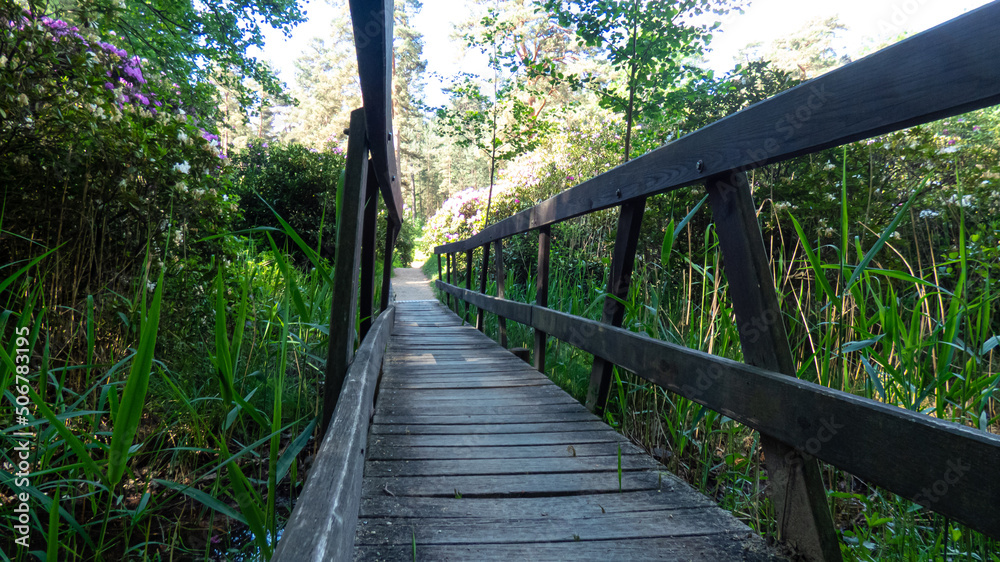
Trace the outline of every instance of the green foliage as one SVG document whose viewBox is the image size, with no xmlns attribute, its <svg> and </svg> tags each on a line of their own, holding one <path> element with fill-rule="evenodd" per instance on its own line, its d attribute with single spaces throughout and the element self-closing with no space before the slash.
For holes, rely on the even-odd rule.
<svg viewBox="0 0 1000 562">
<path fill-rule="evenodd" d="M 622 161 L 630 160 L 633 124 L 659 120 L 686 100 L 687 96 L 678 99 L 669 95 L 671 91 L 692 79 L 702 77 L 704 73 L 689 63 L 691 58 L 701 54 L 720 24 L 698 25 L 690 23 L 690 17 L 707 13 L 724 14 L 743 5 L 739 0 L 685 0 L 677 2 L 665 2 L 638 0 L 545 0 L 538 3 L 561 25 L 573 28 L 581 42 L 591 47 L 597 47 L 615 72 L 621 75 L 620 80 L 598 79 L 594 76 L 569 78 L 596 87 L 603 107 L 625 115 L 626 126 Z"/>
<path fill-rule="evenodd" d="M 55 15 L 82 28 L 99 27 L 111 35 L 116 35 L 152 70 L 165 73 L 166 79 L 179 85 L 186 98 L 209 102 L 213 93 L 206 85 L 213 79 L 236 93 L 243 108 L 259 105 L 259 94 L 248 86 L 248 79 L 258 83 L 268 96 L 282 95 L 282 85 L 271 70 L 253 55 L 253 48 L 263 47 L 263 26 L 269 26 L 290 36 L 293 28 L 306 19 L 304 12 L 295 0 L 216 2 L 205 3 L 189 0 L 142 2 L 129 2 L 114 0 L 55 0 L 51 5 Z M 33 12 L 38 12 L 41 5 L 28 0 Z M 200 109 L 210 109 L 208 104 Z"/>
<path fill-rule="evenodd" d="M 234 172 L 233 192 L 239 197 L 240 217 L 233 222 L 234 229 L 239 231 L 256 227 L 270 226 L 275 223 L 275 212 L 284 219 L 302 238 L 308 246 L 327 259 L 333 259 L 336 241 L 336 191 L 344 169 L 345 158 L 341 149 L 335 146 L 321 152 L 298 144 L 256 139 L 249 142 L 246 148 L 233 154 Z M 291 244 L 298 265 L 304 266 L 310 262 L 302 250 Z M 284 235 L 278 236 L 279 245 L 283 245 Z"/>
<path fill-rule="evenodd" d="M 191 249 L 191 239 L 220 233 L 236 208 L 227 199 L 228 165 L 211 122 L 199 117 L 175 87 L 140 70 L 141 60 L 89 31 L 39 14 L 30 15 L 6 0 L 0 6 L 0 21 L 11 22 L 0 36 L 0 103 L 4 141 L 0 146 L 0 175 L 3 179 L 4 212 L 0 242 L 0 262 L 19 263 L 58 247 L 37 274 L 50 280 L 43 293 L 51 308 L 49 320 L 66 332 L 60 345 L 69 345 L 71 354 L 84 346 L 72 329 L 74 311 L 89 294 L 108 315 L 94 321 L 104 323 L 120 314 L 125 322 L 112 321 L 126 332 L 133 330 L 128 322 L 137 318 L 140 293 L 155 288 L 157 273 L 170 268 L 166 280 L 173 286 L 184 267 L 207 263 L 206 254 L 227 255 L 227 244 L 221 239 Z M 97 360 L 105 360 L 122 341 L 113 339 L 101 346 Z M 89 383 L 70 373 L 71 384 L 80 389 Z M 164 309 L 166 325 L 175 309 Z M 89 365 L 93 357 L 78 357 Z M 185 314 L 194 308 L 185 303 Z"/>
</svg>

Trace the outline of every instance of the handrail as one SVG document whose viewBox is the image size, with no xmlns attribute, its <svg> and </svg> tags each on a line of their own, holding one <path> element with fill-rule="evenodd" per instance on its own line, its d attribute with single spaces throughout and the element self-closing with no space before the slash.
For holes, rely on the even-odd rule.
<svg viewBox="0 0 1000 562">
<path fill-rule="evenodd" d="M 349 0 L 357 57 L 363 104 L 366 116 L 368 139 L 375 172 L 385 201 L 391 223 L 398 225 L 402 222 L 402 201 L 395 149 L 392 132 L 393 8 L 393 0 Z"/>
<path fill-rule="evenodd" d="M 436 281 L 443 292 L 480 309 L 534 328 L 536 366 L 544 367 L 545 338 L 550 335 L 595 355 L 586 405 L 596 411 L 606 402 L 612 363 L 760 431 L 779 534 L 817 561 L 841 559 L 816 457 L 992 536 L 1000 536 L 1000 437 L 797 379 L 745 173 L 763 165 L 1000 103 L 1000 42 L 989 39 L 1000 26 L 999 0 L 731 115 L 492 225 L 466 239 L 437 246 L 434 252 L 448 258 L 448 282 Z M 606 293 L 618 297 L 627 296 L 636 250 L 636 236 L 648 196 L 697 183 L 706 184 L 728 278 L 743 280 L 730 294 L 746 363 L 740 363 L 663 342 L 619 328 L 624 306 L 615 298 L 606 299 L 601 322 L 553 311 L 541 297 L 535 306 L 471 291 L 473 251 L 482 248 L 482 272 L 488 270 L 490 246 L 501 248 L 504 237 L 539 230 L 539 272 L 547 271 L 549 225 L 602 209 L 622 205 Z M 451 280 L 457 252 L 466 252 L 466 289 Z M 901 462 L 918 450 L 919 462 Z M 539 274 L 539 288 L 548 280 Z"/>
<path fill-rule="evenodd" d="M 990 39 L 1000 27 L 1000 1 L 996 1 L 765 100 L 619 166 L 491 226 L 465 240 L 437 246 L 435 253 L 452 253 L 477 248 L 494 241 L 663 192 L 705 181 L 710 176 L 732 170 L 745 171 L 813 152 L 1000 103 L 1000 41 Z"/>
<path fill-rule="evenodd" d="M 368 430 L 373 407 L 374 393 L 387 342 L 394 323 L 395 309 L 394 304 L 379 315 L 351 364 L 331 422 L 307 479 L 305 486 L 279 541 L 272 560 L 310 561 L 351 560 L 358 515 Z"/>
</svg>

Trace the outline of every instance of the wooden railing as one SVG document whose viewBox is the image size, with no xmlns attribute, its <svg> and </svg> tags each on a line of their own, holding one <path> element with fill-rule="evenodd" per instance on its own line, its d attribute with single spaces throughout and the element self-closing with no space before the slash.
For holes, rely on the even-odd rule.
<svg viewBox="0 0 1000 562">
<path fill-rule="evenodd" d="M 763 165 L 1000 103 L 1000 43 L 994 36 L 1000 25 L 1000 2 L 995 2 L 761 102 L 561 193 L 463 240 L 436 247 L 439 269 L 448 279 L 436 281 L 451 307 L 452 297 L 478 307 L 477 326 L 482 329 L 484 311 L 535 328 L 535 365 L 543 371 L 546 336 L 554 337 L 595 355 L 586 405 L 599 412 L 607 400 L 612 365 L 618 365 L 652 382 L 724 414 L 760 432 L 780 535 L 814 560 L 840 560 L 840 552 L 816 459 L 827 462 L 991 536 L 1000 538 L 1000 437 L 797 379 L 745 172 Z M 732 299 L 745 360 L 740 363 L 620 329 L 634 261 L 646 197 L 694 184 L 706 185 L 727 274 Z M 550 225 L 611 206 L 621 208 L 607 292 L 601 323 L 550 309 L 547 302 Z M 503 298 L 502 239 L 538 230 L 537 300 L 532 306 Z M 496 256 L 497 297 L 485 295 L 491 245 Z M 458 287 L 451 278 L 460 252 L 466 252 L 465 288 Z M 479 291 L 472 291 L 474 250 L 482 250 Z M 442 272 L 441 255 L 446 256 L 447 270 Z"/>
<path fill-rule="evenodd" d="M 344 180 L 340 196 L 329 341 L 320 429 L 322 442 L 301 495 L 275 549 L 273 560 L 346 560 L 352 557 L 369 421 L 373 410 L 374 393 L 386 345 L 394 322 L 394 307 L 390 304 L 392 260 L 395 244 L 402 222 L 402 203 L 392 131 L 391 77 L 393 8 L 392 0 L 350 0 L 364 108 L 351 112 Z M 374 310 L 378 198 L 380 193 L 388 211 L 379 314 Z M 360 316 L 360 334 L 356 333 L 354 320 Z"/>
</svg>

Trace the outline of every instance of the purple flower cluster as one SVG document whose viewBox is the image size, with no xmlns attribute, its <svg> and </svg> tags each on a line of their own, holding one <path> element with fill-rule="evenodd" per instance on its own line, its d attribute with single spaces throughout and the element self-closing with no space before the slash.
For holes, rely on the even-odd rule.
<svg viewBox="0 0 1000 562">
<path fill-rule="evenodd" d="M 79 40 L 83 40 L 83 36 L 78 33 L 78 29 L 76 26 L 72 26 L 61 20 L 54 20 L 48 16 L 41 18 L 40 22 L 50 30 L 53 36 L 52 40 L 56 41 L 65 36 L 69 35 Z"/>
<path fill-rule="evenodd" d="M 108 79 L 103 85 L 106 90 L 113 91 L 119 87 L 122 91 L 122 100 L 118 107 L 122 107 L 128 103 L 136 103 L 149 108 L 154 116 L 157 112 L 156 107 L 161 107 L 162 103 L 156 99 L 156 94 L 140 90 L 139 85 L 148 83 L 141 70 L 141 59 L 137 56 L 129 57 L 127 51 L 103 40 L 96 45 L 100 51 L 118 58 L 121 62 L 106 72 Z M 80 42 L 85 51 L 96 54 L 94 47 L 79 32 L 78 27 L 70 25 L 64 21 L 45 16 L 37 20 L 46 28 L 54 42 L 66 37 L 70 37 Z M 8 28 L 23 30 L 33 26 L 33 16 L 29 10 L 23 10 L 24 14 L 19 22 L 7 21 Z"/>
<path fill-rule="evenodd" d="M 115 55 L 124 60 L 127 56 L 127 50 L 117 48 L 116 46 L 106 42 L 102 42 L 98 44 L 101 48 L 101 49 L 108 53 Z"/>
</svg>

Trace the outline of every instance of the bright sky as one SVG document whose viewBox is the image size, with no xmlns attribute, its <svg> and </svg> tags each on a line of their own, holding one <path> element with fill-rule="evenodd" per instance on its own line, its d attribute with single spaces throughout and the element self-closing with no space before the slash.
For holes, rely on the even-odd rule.
<svg viewBox="0 0 1000 562">
<path fill-rule="evenodd" d="M 977 7 L 987 4 L 986 0 L 753 0 L 745 13 L 730 15 L 723 21 L 722 32 L 717 34 L 712 43 L 712 53 L 708 59 L 710 67 L 719 72 L 732 69 L 734 57 L 743 46 L 755 42 L 768 42 L 794 32 L 812 18 L 837 15 L 849 29 L 844 38 L 850 53 L 855 56 L 867 40 L 877 44 L 891 39 L 904 32 L 914 34 L 944 22 Z M 462 20 L 470 13 L 465 3 L 452 0 L 424 0 L 422 10 L 413 24 L 424 33 L 424 54 L 430 72 L 447 78 L 461 70 L 482 73 L 482 59 L 475 56 L 463 56 L 463 46 L 451 37 L 454 23 Z M 334 9 L 323 0 L 313 0 L 305 6 L 310 20 L 296 29 L 293 38 L 287 41 L 278 33 L 266 34 L 267 46 L 262 56 L 277 68 L 282 79 L 292 85 L 294 78 L 294 61 L 313 37 L 325 37 Z M 432 106 L 444 104 L 448 97 L 440 91 L 440 82 L 431 75 L 425 92 L 426 102 Z"/>
</svg>

